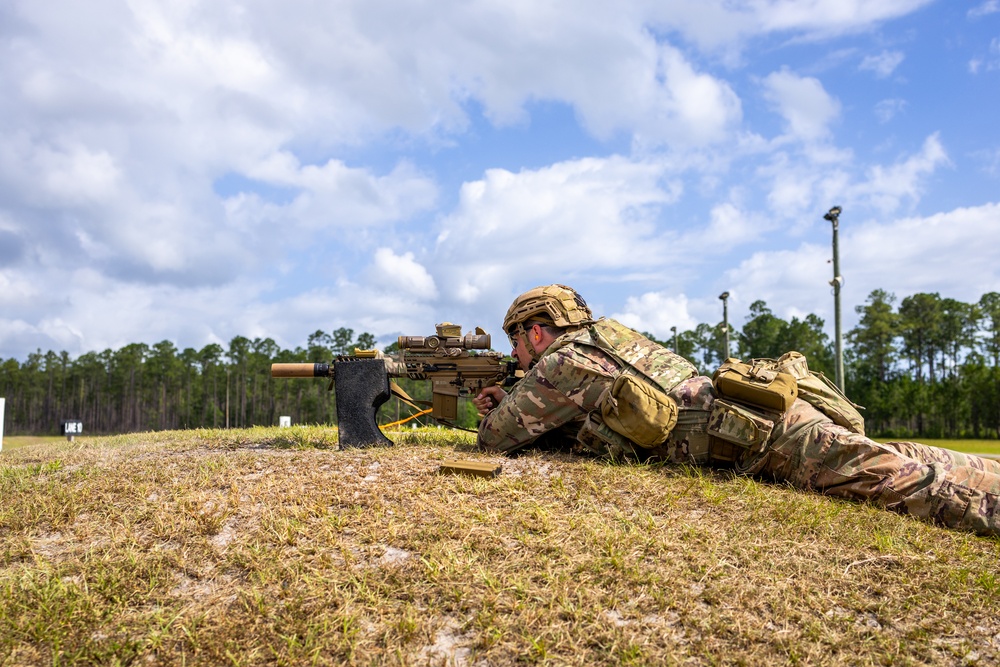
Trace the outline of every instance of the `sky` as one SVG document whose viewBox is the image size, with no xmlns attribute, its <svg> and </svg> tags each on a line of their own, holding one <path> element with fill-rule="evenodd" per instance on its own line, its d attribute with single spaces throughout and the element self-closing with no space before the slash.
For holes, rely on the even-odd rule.
<svg viewBox="0 0 1000 667">
<path fill-rule="evenodd" d="M 738 328 L 758 299 L 785 320 L 815 312 L 833 329 L 831 206 L 838 206 L 844 331 L 858 322 L 855 310 L 877 288 L 902 297 L 926 291 L 972 303 L 1000 286 L 1000 0 L 470 0 L 285 0 L 90 0 L 5 0 L 0 8 L 0 356 L 23 360 L 35 350 L 81 353 L 169 339 L 180 349 L 227 343 L 234 337 L 271 338 L 284 348 L 304 347 L 310 333 L 347 327 L 389 344 L 399 335 L 429 335 L 438 321 L 485 328 L 503 351 L 502 317 L 516 294 L 555 281 L 576 287 L 595 311 L 662 338 L 723 318 L 719 293 L 729 291 L 729 321 Z"/>
</svg>

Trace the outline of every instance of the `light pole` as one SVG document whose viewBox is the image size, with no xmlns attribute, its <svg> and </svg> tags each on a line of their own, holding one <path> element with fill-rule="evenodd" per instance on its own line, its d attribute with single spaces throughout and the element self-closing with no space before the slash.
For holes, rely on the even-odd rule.
<svg viewBox="0 0 1000 667">
<path fill-rule="evenodd" d="M 839 216 L 842 211 L 841 207 L 835 205 L 824 215 L 824 219 L 832 222 L 833 270 L 833 278 L 829 283 L 833 288 L 834 293 L 835 321 L 835 364 L 836 384 L 843 393 L 845 388 L 844 381 L 843 354 L 842 343 L 840 290 L 844 281 L 839 269 L 839 243 L 838 239 L 839 221 Z"/>
<path fill-rule="evenodd" d="M 679 354 L 678 347 L 677 330 L 677 326 L 672 326 L 670 329 L 673 335 L 673 351 L 677 354 Z"/>
<path fill-rule="evenodd" d="M 724 349 L 723 362 L 730 357 L 730 340 L 728 322 L 728 304 L 729 292 L 727 291 L 721 294 L 719 298 L 723 303 L 723 322 L 724 344 Z"/>
</svg>

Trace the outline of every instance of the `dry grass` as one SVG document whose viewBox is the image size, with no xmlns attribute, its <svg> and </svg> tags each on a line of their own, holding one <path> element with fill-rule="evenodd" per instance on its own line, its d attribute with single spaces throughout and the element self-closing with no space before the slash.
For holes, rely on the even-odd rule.
<svg viewBox="0 0 1000 667">
<path fill-rule="evenodd" d="M 832 665 L 986 665 L 1000 663 L 1000 542 L 938 528 L 879 510 L 708 471 L 608 464 L 560 455 L 534 454 L 503 462 L 503 473 L 494 479 L 438 475 L 439 460 L 456 456 L 497 461 L 472 451 L 467 435 L 450 431 L 394 433 L 394 448 L 336 451 L 333 429 L 298 428 L 146 434 L 25 447 L 0 457 L 0 665 L 45 664 L 310 664 L 499 665 L 519 663 L 713 665 L 813 664 Z"/>
</svg>

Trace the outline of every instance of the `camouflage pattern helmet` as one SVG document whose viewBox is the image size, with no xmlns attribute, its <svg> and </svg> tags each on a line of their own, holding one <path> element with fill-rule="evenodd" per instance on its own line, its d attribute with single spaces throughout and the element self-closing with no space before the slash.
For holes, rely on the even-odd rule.
<svg viewBox="0 0 1000 667">
<path fill-rule="evenodd" d="M 537 287 L 522 294 L 516 298 L 508 310 L 503 323 L 503 330 L 509 333 L 515 325 L 532 320 L 537 320 L 551 324 L 557 327 L 574 327 L 588 325 L 595 321 L 591 311 L 584 300 L 573 288 L 559 284 Z"/>
</svg>

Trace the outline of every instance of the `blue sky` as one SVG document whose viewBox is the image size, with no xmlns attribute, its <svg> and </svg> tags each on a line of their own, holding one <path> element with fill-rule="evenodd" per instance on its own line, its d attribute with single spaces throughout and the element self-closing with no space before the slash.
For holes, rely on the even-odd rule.
<svg viewBox="0 0 1000 667">
<path fill-rule="evenodd" d="M 270 337 L 286 348 L 304 344 L 312 331 L 348 327 L 388 343 L 400 334 L 428 334 L 440 320 L 484 327 L 499 339 L 502 315 L 515 294 L 540 284 L 563 282 L 576 286 L 598 312 L 660 336 L 722 318 L 718 294 L 730 291 L 730 321 L 739 326 L 752 302 L 762 298 L 781 318 L 815 313 L 832 325 L 830 225 L 821 216 L 840 204 L 846 329 L 872 289 L 886 289 L 901 298 L 923 290 L 970 302 L 1000 287 L 996 248 L 1000 245 L 1000 1 L 850 0 L 479 2 L 148 1 L 10 2 L 0 5 L 0 357 L 22 359 L 35 349 L 83 352 L 170 339 L 181 348 L 228 342 L 233 336 Z"/>
</svg>

